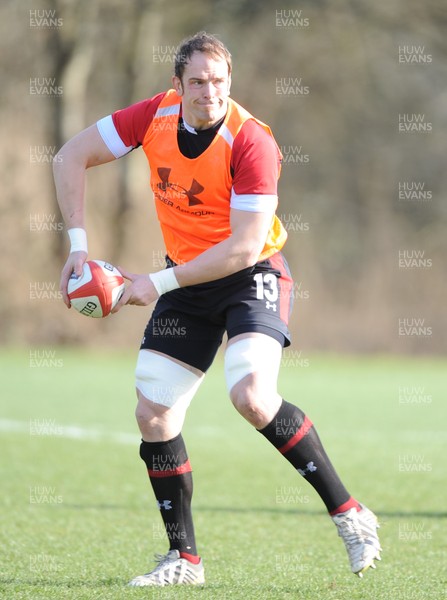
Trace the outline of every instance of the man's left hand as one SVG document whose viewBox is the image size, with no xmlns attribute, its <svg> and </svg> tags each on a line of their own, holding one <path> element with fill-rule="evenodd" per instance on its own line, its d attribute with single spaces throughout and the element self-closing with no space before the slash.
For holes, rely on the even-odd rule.
<svg viewBox="0 0 447 600">
<path fill-rule="evenodd" d="M 124 278 L 131 282 L 131 283 L 125 290 L 120 300 L 111 312 L 116 313 L 125 305 L 129 304 L 131 305 L 146 306 L 157 300 L 159 296 L 151 280 L 148 275 L 134 274 L 126 271 L 120 267 L 117 267 Z"/>
</svg>

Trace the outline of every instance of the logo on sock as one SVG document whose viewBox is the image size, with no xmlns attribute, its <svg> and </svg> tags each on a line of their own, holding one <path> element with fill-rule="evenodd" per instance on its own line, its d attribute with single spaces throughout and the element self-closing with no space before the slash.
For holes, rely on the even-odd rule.
<svg viewBox="0 0 447 600">
<path fill-rule="evenodd" d="M 314 464 L 314 462 L 308 462 L 305 469 L 304 470 L 299 468 L 297 469 L 298 473 L 304 477 L 309 473 L 313 472 L 317 470 L 317 468 Z"/>
<path fill-rule="evenodd" d="M 171 510 L 172 508 L 171 504 L 171 500 L 165 500 L 162 502 L 157 501 L 158 508 L 161 510 L 162 508 L 166 510 Z"/>
</svg>

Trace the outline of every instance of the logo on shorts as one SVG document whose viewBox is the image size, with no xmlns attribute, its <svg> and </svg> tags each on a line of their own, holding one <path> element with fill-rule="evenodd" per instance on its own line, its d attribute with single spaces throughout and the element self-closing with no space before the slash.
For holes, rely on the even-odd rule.
<svg viewBox="0 0 447 600">
<path fill-rule="evenodd" d="M 277 310 L 277 301 L 279 297 L 279 289 L 278 278 L 272 273 L 262 274 L 264 273 L 256 273 L 253 278 L 256 284 L 256 298 L 265 302 L 266 309 L 272 309 L 275 313 Z"/>
</svg>

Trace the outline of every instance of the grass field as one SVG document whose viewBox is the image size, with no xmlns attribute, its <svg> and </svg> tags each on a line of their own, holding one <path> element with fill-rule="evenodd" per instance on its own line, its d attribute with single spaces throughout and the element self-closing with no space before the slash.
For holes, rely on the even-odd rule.
<svg viewBox="0 0 447 600">
<path fill-rule="evenodd" d="M 205 560 L 207 583 L 203 589 L 180 588 L 170 589 L 126 588 L 129 579 L 148 570 L 154 553 L 168 549 L 143 463 L 138 456 L 139 437 L 134 423 L 133 354 L 92 353 L 55 349 L 48 351 L 3 351 L 0 355 L 2 367 L 1 458 L 1 555 L 0 599 L 93 599 L 173 598 L 230 599 L 433 600 L 446 597 L 446 450 L 445 360 L 312 356 L 304 363 L 290 356 L 282 370 L 280 390 L 285 398 L 300 405 L 312 418 L 332 459 L 350 492 L 376 512 L 381 520 L 382 562 L 361 580 L 350 573 L 345 549 L 315 492 L 269 444 L 238 416 L 227 400 L 221 365 L 217 360 L 190 409 L 184 432 L 195 477 L 194 511 L 199 549 Z"/>
</svg>

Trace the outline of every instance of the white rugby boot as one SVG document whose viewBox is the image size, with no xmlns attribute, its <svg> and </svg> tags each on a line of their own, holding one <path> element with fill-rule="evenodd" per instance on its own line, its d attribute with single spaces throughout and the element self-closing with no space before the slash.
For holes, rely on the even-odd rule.
<svg viewBox="0 0 447 600">
<path fill-rule="evenodd" d="M 374 561 L 381 560 L 380 553 L 382 549 L 380 543 L 377 533 L 379 526 L 377 518 L 368 508 L 360 504 L 361 510 L 357 512 L 356 508 L 352 508 L 345 512 L 331 517 L 338 530 L 338 535 L 343 539 L 348 555 L 352 572 L 362 578 L 364 573 L 369 568 L 376 568 Z"/>
<path fill-rule="evenodd" d="M 138 576 L 131 580 L 128 585 L 140 587 L 145 586 L 189 585 L 202 585 L 205 583 L 204 570 L 202 559 L 198 564 L 194 564 L 183 558 L 181 558 L 178 550 L 171 550 L 165 555 L 156 555 L 155 559 L 158 564 L 152 571 L 144 575 Z"/>
</svg>

